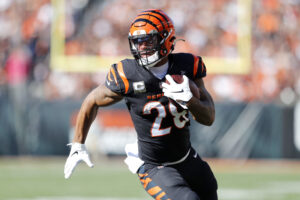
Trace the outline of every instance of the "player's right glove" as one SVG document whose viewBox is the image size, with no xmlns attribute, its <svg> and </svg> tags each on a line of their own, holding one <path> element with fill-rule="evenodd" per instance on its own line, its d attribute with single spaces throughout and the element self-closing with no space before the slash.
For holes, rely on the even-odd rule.
<svg viewBox="0 0 300 200">
<path fill-rule="evenodd" d="M 84 161 L 89 167 L 93 167 L 94 166 L 90 159 L 89 155 L 84 144 L 76 143 L 71 143 L 71 150 L 68 158 L 67 159 L 66 164 L 65 162 L 64 173 L 65 179 L 68 179 L 71 175 L 78 163 L 79 163 L 82 161 Z"/>
<path fill-rule="evenodd" d="M 164 96 L 168 97 L 176 101 L 179 105 L 185 109 L 187 109 L 186 103 L 193 97 L 193 95 L 190 89 L 189 84 L 189 79 L 184 74 L 183 77 L 183 82 L 181 83 L 176 83 L 170 75 L 165 75 L 167 81 L 168 79 L 169 84 L 167 83 L 162 83 L 163 93 L 164 91 Z"/>
</svg>

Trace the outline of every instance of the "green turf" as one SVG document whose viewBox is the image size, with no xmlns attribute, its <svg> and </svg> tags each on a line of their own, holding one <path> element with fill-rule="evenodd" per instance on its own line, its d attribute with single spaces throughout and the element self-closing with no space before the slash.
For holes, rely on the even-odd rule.
<svg viewBox="0 0 300 200">
<path fill-rule="evenodd" d="M 123 163 L 104 164 L 106 165 L 98 164 L 92 169 L 89 168 L 82 163 L 79 165 L 72 177 L 68 180 L 64 179 L 63 174 L 64 160 L 54 160 L 52 159 L 48 160 L 43 158 L 41 161 L 31 160 L 26 159 L 21 161 L 11 160 L 0 161 L 0 199 L 25 198 L 59 196 L 66 196 L 115 197 L 146 197 L 136 176 L 128 172 Z"/>
<path fill-rule="evenodd" d="M 53 200 L 63 197 L 83 197 L 83 199 L 89 199 L 86 197 L 102 197 L 135 199 L 134 198 L 147 200 L 151 199 L 143 189 L 135 175 L 130 173 L 122 161 L 104 162 L 96 162 L 95 168 L 91 169 L 82 163 L 79 165 L 74 174 L 68 181 L 64 179 L 63 174 L 64 158 L 22 159 L 8 158 L 0 159 L 0 200 L 26 199 L 37 199 L 43 197 L 52 197 Z M 219 200 L 253 200 L 300 200 L 300 172 L 296 170 L 292 171 L 286 170 L 270 171 L 259 172 L 254 168 L 251 170 L 229 171 L 216 170 L 216 175 L 219 185 Z"/>
</svg>

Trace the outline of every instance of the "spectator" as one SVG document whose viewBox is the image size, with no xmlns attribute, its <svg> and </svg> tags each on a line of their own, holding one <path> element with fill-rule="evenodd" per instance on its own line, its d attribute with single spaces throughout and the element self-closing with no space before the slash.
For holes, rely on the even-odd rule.
<svg viewBox="0 0 300 200">
<path fill-rule="evenodd" d="M 238 57 L 237 40 L 238 19 L 236 10 L 238 1 L 234 0 L 219 0 L 209 1 L 185 0 L 142 1 L 134 0 L 128 1 L 124 0 L 108 1 L 82 0 L 66 1 L 66 46 L 65 55 L 124 56 L 130 55 L 128 48 L 128 42 L 123 39 L 127 37 L 129 19 L 133 18 L 136 11 L 154 7 L 163 9 L 174 19 L 176 31 L 179 37 L 185 39 L 185 42 L 178 42 L 176 50 L 190 52 L 206 57 Z M 247 75 L 210 75 L 208 85 L 211 89 L 213 97 L 216 101 L 241 101 L 286 102 L 282 100 L 282 91 L 289 91 L 299 98 L 300 94 L 300 70 L 299 66 L 300 60 L 300 1 L 261 0 L 261 1 L 252 1 L 252 42 L 251 73 Z M 53 15 L 53 9 L 50 0 L 34 1 L 17 1 L 1 0 L 0 7 L 0 26 L 2 27 L 0 35 L 0 85 L 10 84 L 12 79 L 11 74 L 4 74 L 4 65 L 10 65 L 12 58 L 8 59 L 8 53 L 13 51 L 15 46 L 23 46 L 27 53 L 24 69 L 18 69 L 25 78 L 30 68 L 32 70 L 30 75 L 31 85 L 35 86 L 32 91 L 43 91 L 36 95 L 40 98 L 77 98 L 91 89 L 95 85 L 104 79 L 95 80 L 92 74 L 61 73 L 62 80 L 70 80 L 74 85 L 74 91 L 82 92 L 74 94 L 63 92 L 64 88 L 57 84 L 57 73 L 50 70 L 49 65 L 49 58 L 51 23 Z M 220 82 L 228 84 L 235 91 L 222 90 L 217 86 Z M 91 83 L 86 84 L 86 92 L 82 91 L 82 85 L 86 82 L 88 76 Z M 103 77 L 100 72 L 97 76 Z"/>
</svg>

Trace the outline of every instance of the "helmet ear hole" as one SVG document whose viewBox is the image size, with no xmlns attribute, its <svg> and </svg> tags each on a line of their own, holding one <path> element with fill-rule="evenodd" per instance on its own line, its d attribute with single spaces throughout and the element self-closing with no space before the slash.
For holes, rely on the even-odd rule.
<svg viewBox="0 0 300 200">
<path fill-rule="evenodd" d="M 162 33 L 163 38 L 167 37 L 168 35 L 168 31 L 167 30 L 163 30 Z"/>
<path fill-rule="evenodd" d="M 166 48 L 162 48 L 164 49 L 160 49 L 162 50 L 160 51 L 162 56 L 165 56 L 168 52 Z"/>
</svg>

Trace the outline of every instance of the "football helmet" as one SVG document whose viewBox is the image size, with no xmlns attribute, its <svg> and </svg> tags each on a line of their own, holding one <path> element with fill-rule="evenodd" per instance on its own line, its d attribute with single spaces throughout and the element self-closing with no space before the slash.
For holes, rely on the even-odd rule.
<svg viewBox="0 0 300 200">
<path fill-rule="evenodd" d="M 140 12 L 137 16 L 133 21 L 130 27 L 128 39 L 129 39 L 130 49 L 132 54 L 137 61 L 139 65 L 148 68 L 152 67 L 168 55 L 174 50 L 175 40 L 175 31 L 174 26 L 172 21 L 163 11 L 156 9 L 151 9 Z"/>
</svg>

